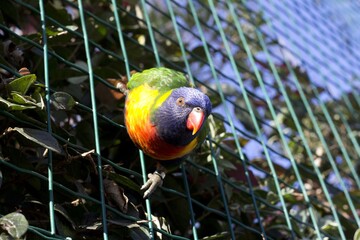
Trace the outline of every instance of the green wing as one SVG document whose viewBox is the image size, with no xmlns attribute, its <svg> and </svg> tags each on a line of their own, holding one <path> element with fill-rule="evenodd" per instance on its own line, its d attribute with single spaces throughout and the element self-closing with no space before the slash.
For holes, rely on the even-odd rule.
<svg viewBox="0 0 360 240">
<path fill-rule="evenodd" d="M 183 73 L 170 69 L 163 67 L 158 68 L 153 68 L 142 71 L 144 72 L 135 73 L 131 78 L 127 85 L 129 90 L 133 89 L 143 84 L 147 84 L 151 87 L 157 89 L 162 92 L 169 91 L 169 90 L 181 87 L 191 87 L 187 79 Z"/>
</svg>

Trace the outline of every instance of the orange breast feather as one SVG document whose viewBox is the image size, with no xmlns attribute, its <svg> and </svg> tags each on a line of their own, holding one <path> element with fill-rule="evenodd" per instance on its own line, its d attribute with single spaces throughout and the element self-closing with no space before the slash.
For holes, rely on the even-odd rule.
<svg viewBox="0 0 360 240">
<path fill-rule="evenodd" d="M 166 100 L 166 96 L 159 99 L 159 94 L 158 90 L 153 89 L 146 85 L 142 85 L 130 91 L 127 97 L 125 108 L 125 122 L 128 133 L 133 142 L 148 155 L 159 160 L 169 160 L 179 158 L 191 152 L 197 146 L 197 138 L 196 138 L 186 146 L 175 146 L 164 141 L 157 136 L 156 126 L 150 120 L 150 116 L 151 110 L 159 106 L 162 102 Z"/>
</svg>

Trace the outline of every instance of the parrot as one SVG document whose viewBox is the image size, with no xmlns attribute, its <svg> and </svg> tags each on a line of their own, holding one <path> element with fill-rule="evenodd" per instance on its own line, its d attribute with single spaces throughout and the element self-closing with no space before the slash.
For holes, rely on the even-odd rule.
<svg viewBox="0 0 360 240">
<path fill-rule="evenodd" d="M 191 85 L 184 74 L 175 70 L 164 67 L 152 68 L 138 72 L 132 75 L 127 84 L 127 93 L 124 112 L 125 118 L 125 125 L 129 136 L 136 146 L 140 149 L 147 155 L 157 161 L 156 171 L 152 174 L 148 174 L 148 181 L 140 188 L 144 191 L 144 198 L 148 197 L 162 184 L 166 174 L 166 167 L 174 164 L 179 165 L 183 159 L 205 140 L 207 133 L 206 121 L 212 110 L 212 106 L 209 97 Z"/>
</svg>

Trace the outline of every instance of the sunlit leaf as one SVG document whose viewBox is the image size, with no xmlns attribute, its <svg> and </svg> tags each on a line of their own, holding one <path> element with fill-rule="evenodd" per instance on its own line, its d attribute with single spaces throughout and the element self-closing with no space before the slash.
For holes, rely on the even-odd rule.
<svg viewBox="0 0 360 240">
<path fill-rule="evenodd" d="M 329 234 L 330 235 L 334 236 L 338 235 L 338 229 L 339 227 L 337 223 L 332 221 L 330 223 L 330 221 L 328 222 L 324 225 L 321 228 L 321 230 Z"/>
<path fill-rule="evenodd" d="M 0 97 L 0 105 L 3 105 L 6 109 L 14 111 L 19 111 L 23 110 L 32 109 L 36 108 L 36 106 L 30 105 L 23 105 L 15 103 L 13 103 Z"/>
<path fill-rule="evenodd" d="M 29 96 L 25 96 L 15 92 L 13 92 L 11 93 L 12 99 L 13 101 L 18 104 L 24 105 L 28 105 L 37 106 L 36 101 L 30 97 Z"/>
<path fill-rule="evenodd" d="M 15 212 L 4 216 L 0 219 L 0 227 L 4 230 L 8 232 L 8 234 L 14 238 L 19 238 L 23 235 L 25 234 L 28 229 L 29 225 L 24 215 L 20 213 Z"/>
<path fill-rule="evenodd" d="M 8 85 L 10 89 L 10 91 L 14 91 L 24 95 L 26 94 L 29 88 L 36 80 L 36 75 L 34 74 L 29 74 L 16 79 L 10 82 Z"/>
</svg>

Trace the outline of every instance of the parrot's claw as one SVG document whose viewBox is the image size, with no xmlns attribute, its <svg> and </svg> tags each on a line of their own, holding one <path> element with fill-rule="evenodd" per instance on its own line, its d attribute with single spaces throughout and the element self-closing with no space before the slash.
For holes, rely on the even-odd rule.
<svg viewBox="0 0 360 240">
<path fill-rule="evenodd" d="M 145 199 L 149 197 L 158 187 L 162 186 L 164 178 L 165 178 L 165 173 L 163 172 L 156 171 L 153 173 L 148 174 L 148 181 L 143 185 L 142 185 L 140 189 L 141 191 L 146 190 L 144 193 L 143 198 Z"/>
</svg>

